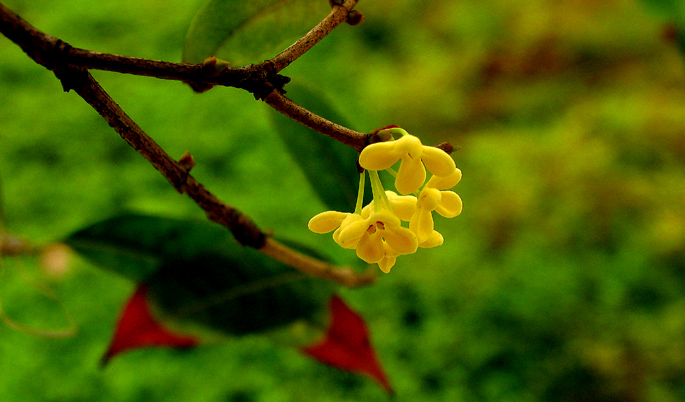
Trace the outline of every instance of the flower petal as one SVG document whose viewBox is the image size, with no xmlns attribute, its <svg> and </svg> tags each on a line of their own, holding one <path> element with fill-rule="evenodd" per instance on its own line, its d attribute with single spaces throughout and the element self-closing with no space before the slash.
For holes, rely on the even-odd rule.
<svg viewBox="0 0 685 402">
<path fill-rule="evenodd" d="M 451 156 L 441 149 L 435 147 L 423 146 L 422 150 L 421 157 L 427 169 L 435 175 L 444 177 L 452 174 L 456 167 L 455 163 Z"/>
<path fill-rule="evenodd" d="M 462 177 L 462 173 L 460 169 L 456 168 L 452 173 L 447 176 L 442 177 L 433 175 L 429 180 L 426 185 L 428 187 L 435 188 L 439 190 L 446 190 L 451 188 L 458 184 Z"/>
<path fill-rule="evenodd" d="M 349 240 L 344 244 L 341 243 L 339 239 L 341 230 L 341 228 L 337 228 L 333 234 L 333 239 L 337 244 L 346 249 L 356 249 L 357 246 L 359 242 L 359 238 L 355 240 Z"/>
<path fill-rule="evenodd" d="M 334 230 L 339 227 L 346 217 L 351 214 L 335 211 L 326 211 L 316 215 L 309 220 L 308 224 L 308 228 L 313 232 L 321 234 L 330 232 Z"/>
<path fill-rule="evenodd" d="M 364 219 L 366 219 L 373 213 L 374 209 L 374 202 L 373 199 L 370 203 L 362 208 L 361 215 Z"/>
<path fill-rule="evenodd" d="M 419 243 L 424 242 L 430 236 L 433 231 L 434 227 L 434 223 L 431 211 L 423 209 L 418 209 L 410 221 L 410 230 L 415 233 Z"/>
<path fill-rule="evenodd" d="M 414 196 L 406 195 L 408 196 L 400 196 L 395 193 L 391 191 L 386 191 L 386 194 L 391 205 L 393 213 L 400 219 L 404 221 L 409 221 L 416 210 L 417 198 Z"/>
<path fill-rule="evenodd" d="M 389 273 L 391 269 L 396 263 L 396 259 L 400 254 L 394 250 L 384 241 L 383 246 L 385 253 L 384 258 L 378 262 L 379 267 L 383 273 Z"/>
<path fill-rule="evenodd" d="M 441 215 L 447 218 L 451 218 L 459 215 L 462 211 L 462 201 L 459 195 L 452 191 L 441 191 L 442 196 L 441 201 L 435 211 Z"/>
<path fill-rule="evenodd" d="M 417 202 L 417 208 L 422 209 L 427 211 L 431 211 L 435 210 L 441 201 L 442 195 L 440 191 L 434 188 L 425 187 L 419 195 Z"/>
<path fill-rule="evenodd" d="M 426 177 L 425 169 L 419 158 L 412 158 L 408 156 L 403 156 L 402 160 L 395 182 L 395 186 L 399 193 L 404 194 L 411 193 L 419 189 L 424 182 Z"/>
<path fill-rule="evenodd" d="M 367 233 L 361 238 L 356 249 L 357 256 L 366 262 L 371 264 L 380 262 L 385 256 L 382 239 L 378 231 L 372 234 Z"/>
<path fill-rule="evenodd" d="M 398 253 L 401 254 L 410 254 L 416 252 L 418 245 L 418 241 L 416 235 L 409 229 L 403 227 L 399 227 L 394 230 L 386 230 L 382 231 L 382 235 L 388 246 Z"/>
<path fill-rule="evenodd" d="M 442 235 L 438 232 L 434 230 L 433 231 L 430 235 L 429 235 L 427 239 L 420 243 L 419 242 L 419 247 L 424 248 L 431 248 L 439 246 L 443 244 L 444 243 L 444 239 Z"/>
<path fill-rule="evenodd" d="M 359 157 L 359 163 L 362 168 L 370 170 L 383 170 L 390 167 L 399 160 L 400 156 L 395 153 L 394 150 L 396 141 L 387 141 L 373 144 L 366 146 L 362 151 Z"/>
<path fill-rule="evenodd" d="M 368 218 L 369 224 L 382 223 L 383 229 L 388 230 L 393 230 L 396 228 L 401 227 L 401 222 L 399 218 L 392 212 L 387 209 L 382 209 L 374 213 Z"/>
<path fill-rule="evenodd" d="M 395 155 L 399 156 L 403 156 L 407 155 L 418 160 L 422 154 L 423 146 L 419 138 L 409 134 L 403 136 L 395 142 L 396 144 L 394 150 Z"/>
<path fill-rule="evenodd" d="M 367 230 L 369 225 L 368 222 L 359 215 L 355 214 L 351 214 L 341 224 L 339 232 L 334 233 L 334 239 L 338 244 L 344 248 L 354 248 L 361 237 Z"/>
<path fill-rule="evenodd" d="M 395 264 L 396 262 L 396 257 L 390 257 L 386 255 L 382 260 L 378 262 L 378 265 L 381 271 L 387 274 Z"/>
</svg>

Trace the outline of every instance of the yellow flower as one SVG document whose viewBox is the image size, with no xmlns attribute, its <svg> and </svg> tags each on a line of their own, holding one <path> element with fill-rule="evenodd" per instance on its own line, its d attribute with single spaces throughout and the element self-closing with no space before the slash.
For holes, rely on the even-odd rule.
<svg viewBox="0 0 685 402">
<path fill-rule="evenodd" d="M 355 249 L 358 243 L 354 242 L 349 242 L 346 244 L 342 244 L 340 240 L 339 241 L 340 234 L 347 226 L 355 222 L 359 222 L 359 221 L 363 220 L 362 216 L 358 214 L 349 214 L 342 222 L 337 230 L 333 233 L 333 237 L 334 241 L 342 247 L 348 249 Z"/>
<path fill-rule="evenodd" d="M 396 258 L 401 254 L 394 250 L 389 246 L 388 246 L 386 242 L 383 242 L 383 247 L 385 251 L 385 255 L 378 263 L 380 270 L 385 273 L 389 273 L 391 269 L 396 263 Z"/>
<path fill-rule="evenodd" d="M 384 141 L 367 146 L 360 154 L 359 163 L 370 175 L 374 201 L 363 207 L 365 180 L 366 171 L 361 172 L 356 204 L 354 214 L 328 210 L 315 216 L 309 221 L 308 228 L 316 233 L 327 233 L 333 231 L 333 240 L 345 249 L 354 249 L 359 258 L 370 264 L 377 263 L 383 272 L 388 273 L 395 264 L 398 256 L 416 252 L 418 248 L 430 248 L 443 245 L 444 237 L 434 229 L 433 211 L 449 218 L 461 214 L 462 200 L 455 192 L 447 191 L 461 180 L 461 173 L 450 156 L 441 149 L 422 145 L 419 139 L 396 126 L 390 126 L 373 133 Z M 400 194 L 416 193 L 424 183 L 427 169 L 433 174 L 418 195 L 400 195 L 391 191 L 385 191 L 377 171 L 391 168 L 397 161 L 401 161 L 395 180 L 395 186 Z M 392 138 L 392 134 L 402 135 L 397 141 Z M 408 228 L 402 226 L 402 221 L 409 222 Z"/>
<path fill-rule="evenodd" d="M 409 228 L 416 234 L 419 244 L 433 244 L 437 245 L 438 240 L 435 234 L 432 212 L 435 211 L 439 214 L 447 218 L 451 218 L 460 214 L 462 210 L 462 200 L 454 191 L 441 191 L 447 188 L 451 188 L 459 182 L 461 178 L 461 171 L 457 168 L 455 172 L 445 177 L 433 176 L 428 182 L 417 198 L 416 210 L 410 220 Z"/>
<path fill-rule="evenodd" d="M 408 195 L 401 196 L 392 191 L 386 190 L 385 193 L 390 204 L 389 208 L 400 220 L 408 222 L 414 214 L 416 207 L 417 197 Z M 374 209 L 375 205 L 375 200 L 372 200 L 369 204 L 362 209 L 362 217 L 368 218 Z"/>
<path fill-rule="evenodd" d="M 462 177 L 462 173 L 460 169 L 456 168 L 449 174 L 445 176 L 433 175 L 426 185 L 427 187 L 431 187 L 440 190 L 446 190 L 451 188 L 457 185 L 460 181 Z"/>
<path fill-rule="evenodd" d="M 345 248 L 351 248 L 355 245 L 357 256 L 368 263 L 379 263 L 386 255 L 385 243 L 392 250 L 400 254 L 412 254 L 419 248 L 416 236 L 411 230 L 401 226 L 401 220 L 387 209 L 381 209 L 372 213 L 368 218 L 352 222 L 341 229 L 337 240 L 339 244 Z"/>
<path fill-rule="evenodd" d="M 443 177 L 450 175 L 456 168 L 454 160 L 445 152 L 439 148 L 422 145 L 421 141 L 416 136 L 405 134 L 399 139 L 394 141 L 388 141 L 371 144 L 364 148 L 359 157 L 359 166 L 369 170 L 381 170 L 388 169 L 399 160 L 401 161 L 395 182 L 396 189 L 402 194 L 411 193 L 419 189 L 426 179 L 426 167 L 432 174 Z M 401 133 L 407 133 L 400 129 L 390 129 L 399 130 Z"/>
<path fill-rule="evenodd" d="M 310 219 L 308 223 L 308 227 L 312 232 L 320 234 L 331 232 L 340 226 L 344 219 L 351 215 L 350 213 L 346 213 L 335 211 L 326 211 L 316 215 Z"/>
<path fill-rule="evenodd" d="M 420 243 L 419 242 L 419 247 L 424 248 L 431 248 L 439 246 L 443 244 L 444 243 L 444 239 L 442 235 L 438 232 L 434 230 L 427 236 L 427 238 Z"/>
<path fill-rule="evenodd" d="M 338 240 L 338 237 L 342 229 L 344 229 L 349 224 L 363 219 L 361 215 L 352 213 L 346 213 L 335 211 L 325 211 L 311 218 L 308 224 L 308 228 L 313 232 L 321 234 L 330 232 L 334 230 L 333 239 L 339 244 L 345 248 L 355 249 L 357 245 L 351 243 L 344 247 Z"/>
</svg>

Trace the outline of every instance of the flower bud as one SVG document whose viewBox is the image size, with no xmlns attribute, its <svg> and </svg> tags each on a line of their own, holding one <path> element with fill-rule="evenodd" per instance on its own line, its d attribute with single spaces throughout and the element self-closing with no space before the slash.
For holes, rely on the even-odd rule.
<svg viewBox="0 0 685 402">
<path fill-rule="evenodd" d="M 188 172 L 195 166 L 195 162 L 193 157 L 188 150 L 181 157 L 179 160 L 179 164 Z"/>
<path fill-rule="evenodd" d="M 348 25 L 354 26 L 362 24 L 365 20 L 365 19 L 364 15 L 360 12 L 356 10 L 351 10 L 348 15 L 348 19 L 346 21 Z"/>
<path fill-rule="evenodd" d="M 204 75 L 208 77 L 217 77 L 225 70 L 229 67 L 230 63 L 226 61 L 217 58 L 212 55 L 201 62 L 201 70 Z"/>
</svg>

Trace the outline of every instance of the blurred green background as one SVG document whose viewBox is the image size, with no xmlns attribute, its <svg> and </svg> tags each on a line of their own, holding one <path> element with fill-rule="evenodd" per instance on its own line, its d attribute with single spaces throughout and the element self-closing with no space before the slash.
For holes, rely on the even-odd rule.
<svg viewBox="0 0 685 402">
<path fill-rule="evenodd" d="M 283 73 L 324 93 L 358 131 L 399 124 L 431 145 L 446 140 L 462 148 L 453 155 L 465 178 L 455 189 L 465 201 L 461 217 L 436 222 L 446 245 L 405 257 L 373 287 L 341 293 L 367 319 L 377 351 L 401 401 L 685 401 L 685 71 L 682 55 L 668 34 L 670 18 L 634 0 L 464 0 L 458 1 L 364 0 L 356 7 L 366 15 L 365 25 L 341 27 Z M 45 329 L 69 325 L 60 303 L 80 326 L 76 336 L 60 340 L 29 335 L 0 324 L 0 401 L 385 401 L 388 397 L 371 381 L 323 366 L 259 336 L 230 340 L 183 352 L 152 349 L 121 355 L 103 370 L 98 367 L 120 308 L 134 284 L 75 258 L 64 273 L 47 272 L 36 258 L 4 258 L 1 265 L 0 296 L 4 310 L 17 321 Z M 35 244 L 45 244 L 124 210 L 201 219 L 204 214 L 138 155 L 77 95 L 63 93 L 59 82 L 6 38 L 0 37 L 0 175 L 6 227 Z M 219 87 L 198 96 L 181 83 L 95 71 L 94 75 L 124 109 L 175 158 L 189 149 L 198 163 L 193 174 L 221 198 L 251 216 L 261 227 L 330 248 L 330 237 L 308 233 L 305 221 L 323 209 L 270 125 L 266 107 L 241 90 Z M 54 0 L 9 0 L 4 3 L 40 29 L 79 48 L 179 62 L 185 33 L 202 0 L 65 2 Z M 43 286 L 56 291 L 59 303 L 43 296 Z"/>
</svg>

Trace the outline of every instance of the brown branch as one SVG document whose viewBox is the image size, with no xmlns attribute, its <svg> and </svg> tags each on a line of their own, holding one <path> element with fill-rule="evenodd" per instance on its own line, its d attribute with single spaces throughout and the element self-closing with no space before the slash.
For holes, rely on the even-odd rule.
<svg viewBox="0 0 685 402">
<path fill-rule="evenodd" d="M 123 139 L 151 163 L 172 185 L 178 192 L 187 194 L 206 214 L 209 219 L 229 229 L 239 243 L 256 249 L 307 274 L 311 274 L 334 281 L 347 286 L 357 286 L 370 283 L 372 279 L 366 274 L 360 275 L 349 269 L 333 270 L 330 265 L 303 255 L 267 237 L 252 220 L 237 209 L 224 203 L 210 192 L 189 173 L 189 169 L 174 160 L 126 114 L 123 110 L 106 92 L 84 67 L 74 67 L 64 60 L 65 56 L 74 51 L 84 59 L 103 60 L 103 65 L 109 63 L 129 64 L 133 66 L 130 71 L 153 69 L 163 70 L 175 63 L 156 62 L 152 64 L 141 59 L 125 58 L 119 56 L 103 57 L 95 53 L 72 48 L 63 41 L 41 32 L 0 3 L 0 31 L 22 48 L 33 60 L 51 70 L 61 82 L 65 91 L 73 90 L 95 109 Z M 4 254 L 13 249 L 4 236 L 0 239 Z M 191 72 L 199 66 L 184 65 Z"/>
<path fill-rule="evenodd" d="M 368 134 L 358 132 L 332 122 L 309 111 L 291 100 L 275 89 L 263 100 L 276 110 L 290 118 L 318 132 L 328 136 L 338 141 L 348 145 L 360 152 L 367 144 Z"/>
<path fill-rule="evenodd" d="M 57 70 L 56 74 L 66 89 L 72 89 L 96 110 L 121 136 L 127 142 L 150 162 L 179 192 L 187 194 L 206 214 L 209 219 L 229 229 L 239 243 L 252 247 L 275 259 L 287 264 L 307 274 L 324 278 L 346 286 L 359 286 L 368 284 L 375 278 L 367 274 L 358 274 L 352 270 L 335 268 L 328 264 L 302 254 L 266 236 L 251 219 L 235 208 L 222 202 L 193 177 L 189 174 L 187 169 L 174 160 L 121 109 L 87 71 L 70 68 L 66 70 Z"/>
<path fill-rule="evenodd" d="M 243 89 L 254 94 L 257 99 L 262 99 L 274 89 L 281 89 L 290 79 L 275 72 L 266 65 L 249 65 L 242 67 L 228 68 L 218 71 L 206 68 L 204 64 L 176 63 L 103 53 L 77 48 L 69 47 L 63 50 L 62 60 L 65 65 L 88 69 L 93 69 L 138 75 L 170 80 L 178 80 L 188 83 L 195 89 L 200 88 L 200 92 L 216 85 Z"/>
<path fill-rule="evenodd" d="M 230 86 L 248 90 L 259 98 L 262 98 L 275 88 L 280 88 L 290 80 L 271 71 L 271 66 L 259 65 L 252 65 L 236 68 L 228 68 L 216 74 L 206 72 L 201 64 L 176 63 L 108 54 L 76 48 L 59 39 L 40 31 L 0 2 L 0 32 L 22 48 L 27 55 L 39 64 L 50 70 L 60 67 L 76 67 L 84 69 L 95 69 L 147 76 L 163 79 L 178 80 L 195 84 L 199 87 L 210 87 L 214 85 Z"/>
<path fill-rule="evenodd" d="M 328 16 L 292 45 L 279 54 L 266 62 L 271 64 L 276 72 L 280 72 L 294 61 L 305 53 L 325 37 L 334 29 L 342 23 L 347 21 L 349 13 L 353 8 L 357 4 L 358 0 L 345 0 L 339 5 L 334 5 Z"/>
<path fill-rule="evenodd" d="M 356 4 L 358 0 L 344 0 L 341 5 L 335 5 L 327 17 L 300 40 L 280 54 L 260 65 L 251 65 L 235 68 L 226 68 L 220 71 L 208 71 L 203 64 L 176 63 L 109 54 L 76 48 L 61 40 L 38 30 L 0 2 L 0 32 L 21 47 L 33 60 L 51 70 L 59 68 L 95 69 L 188 82 L 193 88 L 208 89 L 215 85 L 228 86 L 244 89 L 254 94 L 257 99 L 263 99 L 280 112 L 304 125 L 360 150 L 366 145 L 365 135 L 331 122 L 305 109 L 285 97 L 279 92 L 290 79 L 277 73 L 307 51 L 337 26 L 346 19 L 349 12 Z"/>
<path fill-rule="evenodd" d="M 271 238 L 267 238 L 265 245 L 260 251 L 265 254 L 288 265 L 296 268 L 305 274 L 318 277 L 338 283 L 351 288 L 372 284 L 376 278 L 376 269 L 372 267 L 365 272 L 360 274 L 349 268 L 341 268 L 309 256 L 288 248 L 281 243 Z"/>
<path fill-rule="evenodd" d="M 250 219 L 234 208 L 222 202 L 189 174 L 187 170 L 172 158 L 130 118 L 87 71 L 68 67 L 55 70 L 56 76 L 60 79 L 65 90 L 73 90 L 78 94 L 100 114 L 120 135 L 126 142 L 150 162 L 172 185 L 179 193 L 185 193 L 199 205 L 205 212 L 209 219 L 226 227 L 231 231 L 239 243 L 258 249 L 264 246 L 265 236 Z"/>
</svg>

